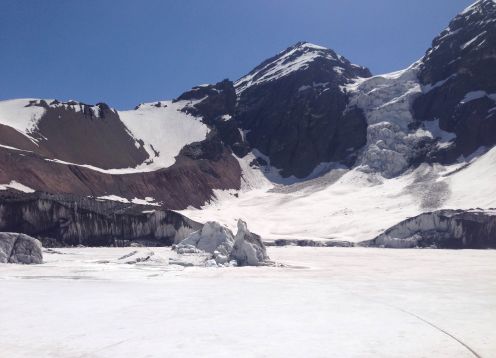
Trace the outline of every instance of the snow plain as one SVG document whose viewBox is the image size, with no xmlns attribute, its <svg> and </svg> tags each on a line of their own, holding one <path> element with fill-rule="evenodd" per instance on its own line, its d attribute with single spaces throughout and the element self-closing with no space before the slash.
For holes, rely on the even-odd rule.
<svg viewBox="0 0 496 358">
<path fill-rule="evenodd" d="M 117 259 L 136 248 L 91 248 L 59 249 L 53 253 L 45 253 L 45 264 L 28 266 L 0 264 L 0 338 L 1 356 L 10 358 L 37 357 L 69 358 L 140 357 L 438 357 L 496 357 L 494 334 L 496 327 L 496 251 L 394 250 L 363 248 L 333 248 L 271 247 L 268 252 L 272 259 L 287 266 L 281 267 L 210 268 L 168 265 L 167 260 L 136 264 L 119 264 Z M 167 248 L 140 249 L 155 251 L 156 255 L 167 258 L 174 254 Z"/>
</svg>

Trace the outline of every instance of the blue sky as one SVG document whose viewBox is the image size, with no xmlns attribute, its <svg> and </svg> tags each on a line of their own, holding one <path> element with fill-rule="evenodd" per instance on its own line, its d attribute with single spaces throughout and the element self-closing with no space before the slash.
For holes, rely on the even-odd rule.
<svg viewBox="0 0 496 358">
<path fill-rule="evenodd" d="M 332 48 L 352 61 L 370 68 L 373 73 L 378 74 L 404 68 L 422 56 L 434 37 L 446 26 L 451 18 L 474 1 L 467 0 L 174 0 L 0 0 L 0 99 L 27 97 L 74 99 L 89 103 L 103 102 L 120 109 L 129 109 L 142 102 L 173 98 L 197 84 L 216 82 L 225 78 L 237 79 L 262 61 L 298 41 L 303 40 Z"/>
</svg>

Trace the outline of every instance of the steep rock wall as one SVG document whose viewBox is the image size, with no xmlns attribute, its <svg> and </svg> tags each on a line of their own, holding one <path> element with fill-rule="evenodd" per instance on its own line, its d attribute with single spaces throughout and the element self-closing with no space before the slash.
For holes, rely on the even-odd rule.
<svg viewBox="0 0 496 358">
<path fill-rule="evenodd" d="M 0 197 L 0 231 L 24 233 L 39 239 L 46 246 L 72 246 L 76 245 L 95 246 L 126 246 L 133 242 L 139 242 L 157 246 L 169 245 L 185 237 L 190 233 L 201 228 L 201 224 L 193 221 L 175 212 L 167 210 L 154 210 L 147 206 L 109 201 L 103 201 L 92 198 L 45 194 L 41 193 L 23 194 L 4 192 Z"/>
</svg>

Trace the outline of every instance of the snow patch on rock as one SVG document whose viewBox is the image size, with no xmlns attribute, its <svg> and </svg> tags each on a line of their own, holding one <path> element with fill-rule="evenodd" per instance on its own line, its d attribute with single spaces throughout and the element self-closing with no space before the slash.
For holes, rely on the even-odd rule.
<svg viewBox="0 0 496 358">
<path fill-rule="evenodd" d="M 2 190 L 12 189 L 26 193 L 31 193 L 35 192 L 35 190 L 31 188 L 16 181 L 12 180 L 10 183 L 6 184 L 0 184 L 0 190 L 4 191 Z"/>
<path fill-rule="evenodd" d="M 36 129 L 39 121 L 45 112 L 44 108 L 37 106 L 30 106 L 29 104 L 33 101 L 38 101 L 35 99 L 24 99 L 19 99 L 0 101 L 0 124 L 8 126 L 23 134 L 36 144 L 36 139 L 30 135 Z"/>
</svg>

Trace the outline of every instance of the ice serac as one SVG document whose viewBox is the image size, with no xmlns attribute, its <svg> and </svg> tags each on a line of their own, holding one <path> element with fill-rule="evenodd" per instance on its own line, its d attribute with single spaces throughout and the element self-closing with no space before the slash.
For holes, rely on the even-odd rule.
<svg viewBox="0 0 496 358">
<path fill-rule="evenodd" d="M 40 193 L 19 193 L 3 192 L 0 198 L 0 231 L 19 232 L 38 238 L 46 246 L 52 246 L 56 247 L 81 245 L 90 246 L 127 246 L 133 243 L 141 243 L 153 246 L 169 245 L 184 238 L 201 227 L 201 225 L 175 212 L 152 207 L 128 203 L 65 195 L 52 195 Z"/>
<path fill-rule="evenodd" d="M 496 210 L 442 210 L 421 214 L 417 216 L 406 220 L 392 227 L 374 239 L 361 244 L 367 246 L 371 246 L 391 248 L 403 248 L 424 247 L 477 249 L 496 248 Z"/>
<path fill-rule="evenodd" d="M 349 165 L 354 164 L 357 150 L 366 143 L 366 120 L 361 110 L 353 106 L 349 106 L 349 96 L 342 87 L 359 77 L 370 77 L 369 69 L 354 64 L 332 50 L 304 42 L 300 42 L 262 63 L 245 76 L 234 83 L 238 97 L 235 120 L 246 135 L 246 139 L 252 149 L 256 149 L 269 160 L 269 165 L 278 169 L 283 177 L 295 176 L 301 178 L 308 176 L 318 164 L 326 162 L 337 162 Z"/>
<path fill-rule="evenodd" d="M 21 233 L 0 232 L 0 263 L 32 264 L 39 264 L 43 263 L 42 245 L 37 239 Z"/>
<path fill-rule="evenodd" d="M 259 266 L 267 263 L 269 259 L 264 245 L 260 236 L 253 233 L 248 230 L 246 222 L 238 219 L 237 228 L 238 226 L 238 231 L 235 237 L 234 245 L 231 254 L 232 259 L 236 260 L 237 264 L 241 266 Z"/>
<path fill-rule="evenodd" d="M 386 177 L 396 177 L 408 169 L 417 156 L 416 148 L 426 139 L 431 141 L 435 135 L 429 128 L 414 125 L 415 121 L 411 112 L 411 106 L 416 97 L 420 94 L 421 88 L 417 76 L 417 66 L 414 65 L 405 70 L 387 74 L 375 76 L 364 80 L 360 79 L 345 87 L 351 97 L 350 105 L 359 107 L 363 110 L 368 124 L 367 129 L 367 143 L 360 153 L 356 165 L 364 171 L 379 173 Z"/>
<path fill-rule="evenodd" d="M 176 251 L 180 254 L 197 252 L 198 250 L 212 254 L 212 259 L 215 260 L 216 264 L 225 264 L 229 261 L 229 257 L 234 245 L 234 237 L 231 231 L 217 222 L 207 222 L 201 229 L 193 233 L 179 243 L 175 247 Z"/>
<path fill-rule="evenodd" d="M 257 266 L 267 264 L 269 259 L 265 246 L 259 236 L 249 231 L 245 222 L 238 219 L 238 231 L 236 236 L 226 227 L 216 222 L 208 222 L 199 230 L 191 234 L 186 238 L 177 244 L 174 248 L 178 254 L 183 254 L 198 253 L 202 252 L 211 254 L 210 260 L 205 263 L 208 265 L 229 265 L 233 262 L 239 266 Z"/>
<path fill-rule="evenodd" d="M 418 121 L 430 121 L 438 119 L 441 129 L 456 134 L 456 138 L 450 146 L 446 146 L 430 152 L 426 159 L 449 163 L 461 155 L 468 156 L 482 146 L 490 147 L 496 144 L 496 3 L 492 0 L 481 0 L 472 5 L 453 19 L 445 30 L 433 40 L 432 46 L 421 60 L 419 78 L 423 88 L 423 94 L 413 103 L 413 112 Z"/>
</svg>

